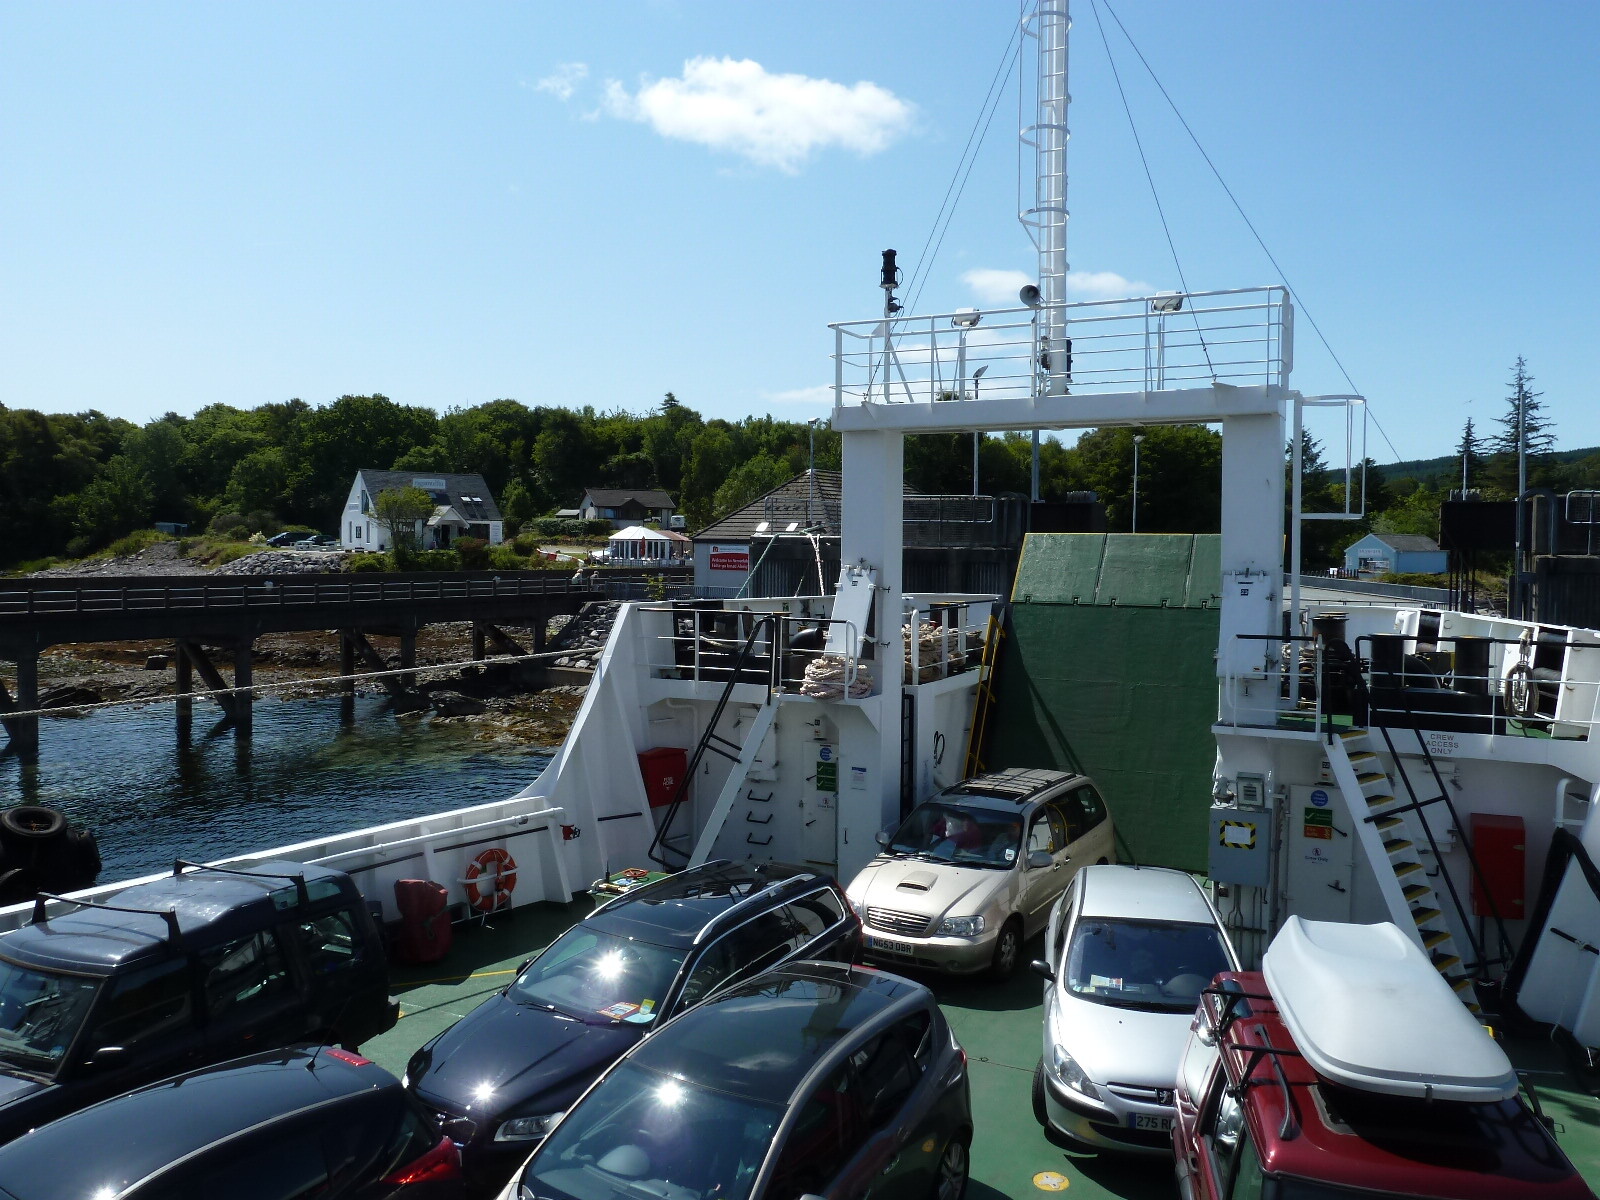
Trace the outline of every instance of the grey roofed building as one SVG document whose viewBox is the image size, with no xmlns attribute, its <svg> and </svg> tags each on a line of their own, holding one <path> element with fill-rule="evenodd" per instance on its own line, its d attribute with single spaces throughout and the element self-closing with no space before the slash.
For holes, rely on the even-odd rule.
<svg viewBox="0 0 1600 1200">
<path fill-rule="evenodd" d="M 1422 535 L 1373 532 L 1369 536 L 1378 540 L 1396 551 L 1417 552 L 1438 552 L 1441 548 L 1435 539 Z"/>
<path fill-rule="evenodd" d="M 588 488 L 579 503 L 582 517 L 587 519 L 612 521 L 613 528 L 619 529 L 654 520 L 665 526 L 672 523 L 675 504 L 669 493 L 654 489 L 612 489 Z"/>
<path fill-rule="evenodd" d="M 481 474 L 362 469 L 357 472 L 340 519 L 339 531 L 341 542 L 346 549 L 387 550 L 387 533 L 372 518 L 376 498 L 383 492 L 415 487 L 431 494 L 436 506 L 434 514 L 425 523 L 420 537 L 424 548 L 447 547 L 456 537 L 473 536 L 498 545 L 503 539 L 503 518 L 493 495 Z"/>
<path fill-rule="evenodd" d="M 757 534 L 757 525 L 764 521 L 782 521 L 777 527 L 780 531 L 791 521 L 797 521 L 800 528 L 821 526 L 827 534 L 838 535 L 843 475 L 833 471 L 814 471 L 800 474 L 694 533 L 694 541 L 726 541 L 751 538 Z"/>
</svg>

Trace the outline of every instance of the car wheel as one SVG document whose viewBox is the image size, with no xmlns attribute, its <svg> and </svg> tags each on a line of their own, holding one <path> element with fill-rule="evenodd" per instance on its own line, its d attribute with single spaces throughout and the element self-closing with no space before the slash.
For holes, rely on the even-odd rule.
<svg viewBox="0 0 1600 1200">
<path fill-rule="evenodd" d="M 993 957 L 990 968 L 990 975 L 997 980 L 1009 979 L 1015 971 L 1020 959 L 1022 944 L 1022 930 L 1020 920 L 1014 917 L 1002 927 L 997 938 Z"/>
<path fill-rule="evenodd" d="M 969 1158 L 967 1146 L 960 1133 L 952 1138 L 946 1147 L 937 1170 L 933 1200 L 963 1200 L 967 1188 L 969 1171 Z"/>
<path fill-rule="evenodd" d="M 1048 1130 L 1050 1126 L 1046 1101 L 1045 1067 L 1041 1056 L 1033 1075 L 1031 1096 L 1033 1112 L 1036 1119 L 1041 1126 Z"/>
</svg>

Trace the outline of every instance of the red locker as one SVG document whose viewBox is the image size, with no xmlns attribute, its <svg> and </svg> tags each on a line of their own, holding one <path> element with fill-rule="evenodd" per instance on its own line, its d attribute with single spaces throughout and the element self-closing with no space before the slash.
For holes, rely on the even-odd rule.
<svg viewBox="0 0 1600 1200">
<path fill-rule="evenodd" d="M 1525 917 L 1525 829 L 1523 819 L 1516 816 L 1479 813 L 1470 814 L 1471 844 L 1478 863 L 1482 878 L 1475 874 L 1473 880 L 1473 912 L 1480 916 L 1492 915 L 1489 900 L 1491 895 L 1500 916 L 1505 919 L 1519 919 Z"/>
<path fill-rule="evenodd" d="M 658 747 L 638 753 L 638 758 L 650 807 L 660 807 L 670 804 L 686 773 L 688 752 L 684 748 Z"/>
</svg>

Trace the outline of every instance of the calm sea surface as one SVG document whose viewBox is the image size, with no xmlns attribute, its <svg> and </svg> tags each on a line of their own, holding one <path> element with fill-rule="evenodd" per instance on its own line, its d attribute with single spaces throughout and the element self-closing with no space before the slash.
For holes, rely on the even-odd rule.
<svg viewBox="0 0 1600 1200">
<path fill-rule="evenodd" d="M 391 714 L 381 697 L 358 697 L 353 725 L 341 725 L 338 698 L 257 702 L 254 738 L 243 744 L 229 731 L 207 737 L 215 713 L 196 702 L 191 746 L 179 749 L 171 704 L 105 710 L 86 717 L 42 720 L 38 765 L 26 767 L 10 754 L 0 759 L 0 808 L 19 803 L 45 803 L 95 831 L 104 863 L 102 883 L 169 868 L 176 857 L 211 859 L 509 797 L 531 782 L 549 759 L 550 747 L 506 748 L 477 740 L 470 722 L 441 725 Z"/>
</svg>

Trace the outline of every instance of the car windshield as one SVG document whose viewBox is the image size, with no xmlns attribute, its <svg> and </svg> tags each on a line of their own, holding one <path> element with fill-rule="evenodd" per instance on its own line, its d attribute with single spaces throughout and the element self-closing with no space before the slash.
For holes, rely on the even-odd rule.
<svg viewBox="0 0 1600 1200">
<path fill-rule="evenodd" d="M 655 1019 L 685 957 L 683 953 L 605 932 L 587 923 L 569 929 L 534 960 L 511 987 L 507 995 L 518 1003 L 551 1008 L 593 1023 L 612 1021 L 647 1024 Z"/>
<path fill-rule="evenodd" d="M 745 1200 L 760 1169 L 783 1110 L 629 1064 L 614 1071 L 563 1118 L 525 1168 L 519 1182 L 519 1200 L 616 1200 L 625 1196 L 645 1200 Z"/>
<path fill-rule="evenodd" d="M 1193 1012 L 1201 992 L 1218 972 L 1231 968 L 1220 932 L 1214 925 L 1193 923 L 1163 923 L 1084 917 L 1077 924 L 1068 950 L 1063 987 L 1073 995 L 1092 1002 L 1162 1011 Z"/>
<path fill-rule="evenodd" d="M 0 960 L 0 1062 L 25 1070 L 54 1074 L 84 1022 L 98 986 L 98 980 L 47 972 Z"/>
<path fill-rule="evenodd" d="M 914 855 L 968 865 L 1010 868 L 1015 864 L 1021 840 L 1022 822 L 1020 813 L 998 811 L 937 801 L 928 802 L 914 810 L 892 837 L 888 847 L 890 853 Z"/>
</svg>

